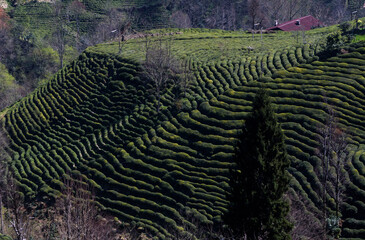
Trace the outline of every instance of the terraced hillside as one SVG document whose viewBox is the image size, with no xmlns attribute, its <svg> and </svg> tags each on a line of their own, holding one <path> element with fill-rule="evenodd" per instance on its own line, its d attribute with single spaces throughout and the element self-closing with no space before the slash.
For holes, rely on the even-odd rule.
<svg viewBox="0 0 365 240">
<path fill-rule="evenodd" d="M 228 57 L 221 61 L 191 61 L 191 67 L 195 77 L 194 83 L 178 109 L 175 104 L 175 97 L 172 91 L 166 90 L 162 99 L 163 106 L 160 115 L 156 113 L 154 97 L 150 86 L 141 76 L 139 63 L 129 58 L 102 53 L 99 48 L 87 50 L 72 64 L 63 69 L 49 83 L 4 111 L 1 115 L 11 143 L 12 167 L 23 191 L 29 199 L 44 197 L 55 198 L 63 184 L 61 180 L 63 175 L 81 176 L 95 187 L 100 205 L 123 221 L 130 222 L 143 227 L 157 238 L 170 238 L 176 232 L 190 234 L 184 230 L 194 227 L 192 221 L 198 220 L 202 223 L 219 223 L 227 205 L 225 196 L 235 143 L 245 117 L 250 110 L 250 105 L 256 91 L 263 87 L 268 89 L 285 133 L 288 152 L 292 161 L 290 172 L 293 177 L 291 188 L 317 211 L 320 204 L 318 178 L 315 171 L 322 166 L 315 154 L 318 125 L 323 124 L 326 117 L 326 105 L 323 100 L 325 95 L 340 119 L 340 125 L 351 133 L 351 144 L 346 171 L 348 196 L 343 206 L 344 222 L 343 237 L 348 238 L 365 238 L 365 194 L 364 166 L 365 162 L 365 98 L 365 43 L 359 43 L 348 49 L 349 53 L 318 62 L 314 50 L 308 46 L 288 48 L 248 57 Z"/>
</svg>

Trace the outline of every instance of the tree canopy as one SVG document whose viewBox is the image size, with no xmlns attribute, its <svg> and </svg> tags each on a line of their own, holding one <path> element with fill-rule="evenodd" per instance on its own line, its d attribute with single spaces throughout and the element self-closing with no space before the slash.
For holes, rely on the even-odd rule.
<svg viewBox="0 0 365 240">
<path fill-rule="evenodd" d="M 241 236 L 246 235 L 248 239 L 291 239 L 289 232 L 293 226 L 287 219 L 287 215 L 289 211 L 289 203 L 282 197 L 288 189 L 290 179 L 287 170 L 289 166 L 290 162 L 287 155 L 284 142 L 284 136 L 279 123 L 278 123 L 268 95 L 265 90 L 259 90 L 255 97 L 252 110 L 244 124 L 242 135 L 236 149 L 236 154 L 234 160 L 236 164 L 235 168 L 231 170 L 230 191 L 227 197 L 230 202 L 227 212 L 224 217 L 225 221 L 233 230 L 237 234 Z"/>
</svg>

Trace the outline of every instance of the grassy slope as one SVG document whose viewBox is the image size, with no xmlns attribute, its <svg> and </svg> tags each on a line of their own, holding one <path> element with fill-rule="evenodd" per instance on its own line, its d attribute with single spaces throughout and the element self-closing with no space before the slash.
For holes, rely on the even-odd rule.
<svg viewBox="0 0 365 240">
<path fill-rule="evenodd" d="M 273 35 L 271 42 L 262 44 L 271 48 L 260 48 L 260 42 L 251 42 L 249 35 L 217 31 L 192 30 L 177 37 L 172 49 L 182 58 L 192 57 L 191 65 L 197 78 L 183 103 L 182 111 L 176 111 L 173 93 L 169 91 L 165 93 L 162 101 L 164 105 L 162 113 L 158 119 L 155 114 L 154 98 L 146 84 L 139 77 L 139 59 L 143 58 L 142 43 L 136 40 L 127 43 L 123 57 L 107 54 L 117 51 L 117 44 L 100 45 L 89 49 L 76 61 L 58 73 L 54 79 L 7 110 L 4 121 L 12 146 L 14 171 L 28 197 L 45 196 L 57 196 L 62 183 L 58 180 L 64 174 L 83 175 L 97 190 L 99 204 L 124 221 L 132 221 L 163 239 L 174 231 L 183 231 L 191 225 L 191 219 L 195 218 L 205 223 L 218 222 L 227 204 L 224 193 L 227 188 L 228 172 L 234 150 L 233 146 L 242 126 L 242 121 L 250 110 L 250 103 L 258 88 L 267 87 L 271 95 L 287 139 L 288 149 L 292 162 L 290 172 L 294 177 L 291 184 L 297 195 L 306 198 L 319 212 L 318 177 L 315 172 L 320 166 L 319 160 L 314 156 L 317 125 L 323 123 L 326 115 L 323 100 L 324 93 L 339 115 L 341 126 L 346 127 L 351 134 L 351 153 L 348 159 L 349 167 L 347 171 L 349 197 L 344 207 L 344 235 L 349 238 L 364 238 L 364 173 L 365 113 L 363 96 L 365 92 L 364 45 L 350 48 L 350 53 L 321 62 L 315 60 L 314 51 L 306 45 L 302 47 L 280 48 L 297 42 L 286 33 Z M 260 50 L 248 56 L 241 50 L 249 44 Z M 224 41 L 226 56 L 220 57 L 216 51 L 220 49 Z"/>
</svg>

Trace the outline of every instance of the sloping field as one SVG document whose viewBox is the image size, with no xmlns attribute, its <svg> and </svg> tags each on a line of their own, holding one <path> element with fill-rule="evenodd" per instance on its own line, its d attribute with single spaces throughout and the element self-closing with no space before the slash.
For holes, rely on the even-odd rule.
<svg viewBox="0 0 365 240">
<path fill-rule="evenodd" d="M 364 178 L 365 150 L 365 44 L 359 43 L 349 49 L 349 53 L 318 62 L 313 50 L 308 45 L 277 50 L 267 54 L 216 61 L 190 62 L 196 78 L 180 109 L 176 107 L 173 93 L 168 90 L 163 94 L 161 114 L 157 115 L 151 86 L 139 76 L 140 66 L 136 61 L 88 49 L 72 64 L 63 69 L 51 81 L 8 109 L 3 119 L 10 141 L 15 174 L 28 198 L 55 198 L 63 184 L 60 180 L 64 174 L 82 177 L 95 187 L 99 204 L 123 221 L 132 222 L 162 239 L 171 236 L 175 231 L 183 232 L 190 227 L 195 220 L 205 223 L 219 222 L 227 204 L 225 196 L 235 143 L 256 91 L 263 86 L 268 89 L 285 133 L 288 152 L 292 161 L 290 172 L 293 177 L 291 184 L 297 195 L 303 197 L 319 212 L 320 199 L 317 193 L 320 187 L 316 170 L 322 166 L 315 154 L 317 133 L 317 126 L 325 122 L 326 114 L 325 95 L 340 119 L 340 125 L 351 133 L 351 145 L 346 176 L 348 180 L 346 201 L 342 210 L 345 220 L 343 234 L 346 238 L 365 238 L 365 182 Z"/>
</svg>

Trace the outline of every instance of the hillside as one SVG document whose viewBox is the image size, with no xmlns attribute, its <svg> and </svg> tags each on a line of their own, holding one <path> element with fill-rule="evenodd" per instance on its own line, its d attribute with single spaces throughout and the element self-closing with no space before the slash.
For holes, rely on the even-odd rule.
<svg viewBox="0 0 365 240">
<path fill-rule="evenodd" d="M 141 68 L 139 61 L 143 58 L 142 41 L 137 39 L 126 44 L 122 56 L 115 55 L 117 44 L 98 45 L 88 49 L 75 61 L 63 69 L 49 82 L 4 111 L 0 116 L 10 139 L 13 169 L 28 200 L 39 199 L 47 200 L 57 197 L 63 184 L 60 180 L 64 174 L 82 177 L 95 187 L 99 204 L 122 221 L 131 222 L 161 239 L 171 237 L 177 231 L 188 235 L 196 222 L 207 224 L 220 222 L 227 205 L 225 198 L 235 143 L 256 90 L 263 87 L 268 89 L 286 137 L 287 148 L 291 161 L 290 173 L 293 177 L 290 191 L 312 211 L 320 212 L 319 205 L 317 169 L 321 168 L 320 160 L 315 155 L 319 126 L 325 122 L 327 105 L 324 101 L 325 96 L 339 118 L 339 124 L 349 132 L 351 144 L 345 170 L 347 180 L 345 201 L 342 208 L 344 222 L 342 236 L 346 239 L 365 239 L 364 203 L 365 119 L 365 43 L 357 43 L 346 48 L 347 53 L 319 61 L 315 49 L 299 42 L 285 34 L 276 36 L 291 42 L 279 41 L 269 49 L 261 46 L 271 45 L 267 42 L 253 41 L 255 51 L 248 53 L 243 39 L 249 40 L 251 35 L 234 32 L 194 32 L 176 37 L 172 50 L 181 58 L 188 59 L 195 76 L 194 81 L 186 97 L 176 104 L 174 92 L 167 89 L 162 98 L 163 107 L 161 113 L 157 115 L 152 87 L 140 74 Z M 217 52 L 217 48 L 222 48 L 224 56 Z M 270 39 L 271 34 L 263 39 Z"/>
<path fill-rule="evenodd" d="M 358 17 L 364 17 L 365 13 L 363 9 L 364 0 L 358 0 L 336 1 L 332 0 L 322 1 L 312 1 L 298 0 L 294 2 L 289 2 L 281 0 L 266 1 L 250 0 L 223 0 L 219 1 L 203 0 L 198 3 L 192 0 L 181 0 L 177 1 L 161 0 L 86 0 L 80 1 L 86 10 L 81 13 L 80 23 L 82 31 L 93 31 L 93 24 L 108 16 L 111 9 L 113 9 L 130 16 L 132 23 L 134 29 L 139 30 L 152 29 L 164 27 L 203 28 L 211 28 L 228 30 L 247 29 L 252 28 L 252 13 L 255 12 L 255 23 L 261 23 L 264 29 L 272 26 L 277 19 L 280 23 L 308 15 L 312 15 L 328 25 L 335 24 L 351 18 L 351 12 L 358 10 Z M 51 30 L 47 22 L 53 22 L 50 1 L 41 0 L 33 1 L 10 0 L 5 2 L 10 8 L 15 19 L 33 30 Z M 249 9 L 256 3 L 258 5 L 253 12 Z M 66 6 L 75 1 L 67 1 L 63 3 Z M 70 22 L 74 22 L 73 18 Z"/>
<path fill-rule="evenodd" d="M 231 58 L 231 54 L 238 55 L 247 54 L 247 47 L 254 45 L 256 52 L 271 50 L 273 45 L 280 48 L 304 43 L 314 44 L 298 32 L 294 38 L 289 34 L 278 42 L 265 39 L 259 42 L 259 36 L 251 43 L 246 44 L 250 37 L 245 31 L 253 28 L 253 23 L 255 30 L 272 27 L 276 19 L 280 23 L 304 16 L 311 15 L 319 19 L 326 25 L 330 25 L 354 18 L 365 16 L 364 0 L 332 1 L 313 1 L 299 0 L 295 1 L 279 0 L 266 1 L 252 0 L 227 0 L 217 1 L 205 0 L 198 2 L 190 0 L 168 1 L 155 0 L 151 1 L 141 0 L 92 0 L 50 1 L 46 0 L 32 1 L 6 0 L 8 7 L 4 10 L 0 10 L 3 16 L 1 21 L 5 23 L 6 28 L 1 29 L 2 35 L 0 42 L 3 47 L 1 51 L 1 62 L 15 79 L 17 86 L 13 93 L 0 91 L 0 99 L 18 99 L 24 96 L 48 80 L 61 68 L 72 61 L 88 47 L 96 44 L 114 41 L 122 36 L 122 32 L 126 36 L 143 34 L 152 29 L 174 27 L 185 33 L 190 28 L 201 28 L 234 30 L 238 32 L 226 34 L 227 38 L 235 37 L 236 44 L 232 52 L 226 54 Z M 199 57 L 204 56 L 206 50 L 213 51 L 207 48 L 218 38 L 221 52 L 230 47 L 223 38 L 219 38 L 217 30 L 214 34 L 203 34 L 207 41 L 202 42 L 198 35 L 203 33 L 196 32 L 196 41 L 187 41 L 193 44 L 194 48 L 190 53 L 195 54 Z M 256 11 L 249 11 L 254 4 L 258 4 Z M 241 39 L 244 46 L 236 45 Z M 7 106 L 12 100 L 0 104 Z M 218 51 L 213 58 L 220 58 Z M 184 56 L 185 49 L 179 49 Z M 139 44 L 132 44 L 132 49 Z M 356 17 L 351 13 L 357 11 Z M 134 55 L 137 51 L 127 53 Z"/>
</svg>

